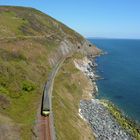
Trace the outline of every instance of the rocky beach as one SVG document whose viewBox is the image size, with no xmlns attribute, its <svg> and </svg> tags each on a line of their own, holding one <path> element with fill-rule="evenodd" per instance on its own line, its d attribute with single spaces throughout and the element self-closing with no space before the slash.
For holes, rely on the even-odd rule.
<svg viewBox="0 0 140 140">
<path fill-rule="evenodd" d="M 95 70 L 97 65 L 95 62 L 95 58 L 86 58 L 86 57 L 82 60 L 76 60 L 74 61 L 76 68 L 83 72 L 84 75 L 86 75 L 92 84 L 93 87 L 91 95 L 92 95 L 92 98 L 88 100 L 86 99 L 82 99 L 80 102 L 79 116 L 90 125 L 97 140 L 132 140 L 137 139 L 139 138 L 134 138 L 131 133 L 127 130 L 126 130 L 120 125 L 116 119 L 111 113 L 110 111 L 103 102 L 98 99 L 95 99 L 95 95 L 96 96 L 98 92 L 98 88 L 96 84 L 96 80 L 100 78 L 99 77 L 98 74 L 97 76 Z"/>
<path fill-rule="evenodd" d="M 84 117 L 85 119 L 90 125 L 94 133 L 97 140 L 134 140 L 134 138 L 122 128 L 121 127 L 117 122 L 115 119 L 106 108 L 102 105 L 98 99 L 94 99 L 90 100 L 81 100 L 80 105 L 80 115 Z"/>
</svg>

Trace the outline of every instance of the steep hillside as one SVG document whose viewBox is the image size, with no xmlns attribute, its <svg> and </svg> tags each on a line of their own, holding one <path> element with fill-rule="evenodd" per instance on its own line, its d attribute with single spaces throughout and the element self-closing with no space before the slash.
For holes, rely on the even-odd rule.
<svg viewBox="0 0 140 140">
<path fill-rule="evenodd" d="M 5 138 L 6 133 L 9 132 L 9 138 L 7 135 L 7 139 L 18 139 L 19 137 L 24 140 L 31 139 L 33 133 L 32 129 L 34 125 L 37 111 L 40 103 L 44 84 L 46 81 L 49 73 L 60 58 L 65 56 L 70 53 L 79 52 L 85 55 L 89 55 L 100 52 L 96 47 L 89 48 L 89 42 L 87 41 L 80 35 L 63 24 L 41 12 L 31 8 L 15 7 L 0 7 L 0 118 L 5 118 L 5 121 L 0 121 L 0 139 Z M 13 129 L 16 124 L 16 128 L 15 130 L 17 138 L 15 138 L 15 134 Z"/>
<path fill-rule="evenodd" d="M 52 18 L 41 12 L 31 8 L 15 7 L 0 7 L 0 11 L 1 15 L 0 14 L 1 23 L 0 28 L 1 26 L 0 36 L 3 37 L 13 36 L 18 35 L 16 36 L 28 35 L 32 35 L 37 36 L 41 35 L 48 36 L 52 35 L 51 39 L 52 38 L 62 40 L 65 36 L 65 35 L 74 42 L 74 41 L 81 40 L 82 38 L 82 37 L 72 30 L 68 28 L 68 27 Z"/>
<path fill-rule="evenodd" d="M 91 97 L 89 97 L 89 92 L 91 95 L 92 91 L 92 85 L 87 77 L 80 71 L 75 67 L 74 62 L 75 59 L 79 59 L 83 58 L 83 55 L 77 53 L 70 57 L 66 59 L 58 73 L 55 79 L 53 94 L 54 95 L 53 99 L 53 103 L 54 119 L 55 123 L 56 135 L 58 140 L 95 140 L 94 136 L 92 131 L 85 121 L 80 117 L 79 112 L 79 104 L 80 100 L 85 99 L 91 99 Z"/>
</svg>

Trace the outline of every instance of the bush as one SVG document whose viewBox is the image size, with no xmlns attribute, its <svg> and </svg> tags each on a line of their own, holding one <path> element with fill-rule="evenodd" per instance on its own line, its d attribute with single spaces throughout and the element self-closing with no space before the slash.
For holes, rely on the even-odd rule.
<svg viewBox="0 0 140 140">
<path fill-rule="evenodd" d="M 8 96 L 9 92 L 6 88 L 5 88 L 1 86 L 0 87 L 0 94 L 7 94 Z"/>
<path fill-rule="evenodd" d="M 2 76 L 0 78 L 0 86 L 2 87 L 6 87 L 7 81 L 6 77 Z M 1 74 L 1 73 L 0 72 L 0 74 Z"/>
<path fill-rule="evenodd" d="M 28 92 L 32 91 L 36 88 L 35 87 L 34 83 L 33 83 L 29 81 L 24 81 L 22 84 L 22 90 Z"/>
</svg>

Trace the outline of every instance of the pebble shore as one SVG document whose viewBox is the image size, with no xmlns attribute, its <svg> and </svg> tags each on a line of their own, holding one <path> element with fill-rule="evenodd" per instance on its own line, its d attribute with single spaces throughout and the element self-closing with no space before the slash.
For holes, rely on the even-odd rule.
<svg viewBox="0 0 140 140">
<path fill-rule="evenodd" d="M 119 125 L 115 119 L 104 105 L 100 103 L 100 100 L 94 98 L 90 100 L 82 100 L 80 101 L 80 105 L 79 114 L 82 119 L 88 122 L 91 127 L 96 138 L 96 140 L 135 140 L 135 138 L 134 138 Z M 84 58 L 82 62 L 76 62 L 75 60 L 75 66 L 80 70 L 92 81 L 94 89 L 95 89 L 92 94 L 93 96 L 93 97 L 98 93 L 98 89 L 96 83 L 96 79 L 97 81 L 98 77 L 99 76 L 95 75 L 95 67 L 98 65 L 93 61 L 95 60 L 91 59 Z"/>
<path fill-rule="evenodd" d="M 80 112 L 79 112 L 82 117 L 89 123 L 95 135 L 96 139 L 97 140 L 134 140 L 134 138 L 123 129 L 122 129 L 113 117 L 106 108 L 102 105 L 98 99 L 94 99 L 90 100 L 81 100 L 80 103 Z"/>
</svg>

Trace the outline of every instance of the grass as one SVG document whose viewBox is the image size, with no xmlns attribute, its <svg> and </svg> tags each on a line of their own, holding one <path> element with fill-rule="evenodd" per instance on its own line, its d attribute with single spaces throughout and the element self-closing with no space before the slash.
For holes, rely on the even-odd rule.
<svg viewBox="0 0 140 140">
<path fill-rule="evenodd" d="M 26 20 L 21 19 L 23 18 L 17 18 L 15 13 L 11 11 L 7 12 L 9 11 L 5 12 L 1 12 L 0 15 L 0 22 L 1 20 L 0 26 L 0 30 L 1 28 L 0 33 L 0 37 L 13 36 L 15 36 L 19 34 L 23 34 L 22 33 L 19 29 L 20 27 L 28 23 L 28 21 Z"/>
<path fill-rule="evenodd" d="M 67 38 L 70 41 L 74 43 L 81 43 L 84 38 L 63 24 L 49 16 L 41 12 L 31 8 L 16 7 L 10 6 L 0 6 L 0 38 L 4 38 L 3 40 L 0 40 L 0 92 L 1 98 L 8 102 L 7 105 L 4 105 L 5 108 L 0 107 L 0 110 L 3 115 L 8 116 L 18 125 L 20 126 L 21 135 L 21 139 L 26 140 L 31 139 L 32 134 L 31 130 L 34 124 L 35 119 L 40 100 L 42 95 L 44 83 L 46 82 L 49 73 L 51 72 L 52 68 L 51 64 L 49 62 L 49 58 L 54 59 L 54 56 L 57 57 L 58 49 L 61 41 Z M 69 92 L 73 92 L 73 99 L 75 97 L 76 101 L 80 99 L 81 89 L 74 84 L 69 85 L 66 80 L 64 84 L 67 88 L 61 88 Z M 70 67 L 68 62 L 68 67 L 71 71 L 60 76 L 66 78 L 70 76 L 70 72 L 76 72 L 78 71 Z M 41 38 L 25 38 L 25 36 L 44 36 Z M 80 134 L 80 130 L 75 131 L 71 131 L 75 136 L 77 132 Z M 67 101 L 63 98 L 65 105 L 67 105 Z M 79 107 L 75 100 L 74 102 L 76 107 Z M 15 38 L 6 38 L 7 37 L 17 37 Z M 59 80 L 57 87 L 59 88 Z M 70 120 L 68 124 L 72 124 Z M 74 119 L 77 120 L 78 116 Z M 75 96 L 77 92 L 78 92 L 77 96 Z M 2 104 L 4 103 L 2 100 Z M 74 111 L 77 112 L 77 110 Z"/>
<path fill-rule="evenodd" d="M 79 72 L 80 71 L 76 69 L 73 62 L 73 58 L 77 58 L 82 57 L 81 55 L 77 54 L 67 59 L 64 63 L 58 74 L 55 79 L 54 85 L 53 96 L 53 108 L 55 124 L 56 131 L 57 137 L 58 140 L 71 140 L 78 139 L 78 140 L 86 138 L 87 139 L 94 139 L 94 137 L 90 129 L 84 121 L 79 117 L 78 112 L 79 107 L 79 103 L 82 97 L 83 92 L 84 84 L 83 85 L 79 85 L 78 82 L 81 81 L 81 84 L 86 79 L 82 78 L 85 76 L 83 74 Z"/>
<path fill-rule="evenodd" d="M 123 115 L 121 111 L 114 105 L 110 102 L 106 100 L 101 100 L 101 103 L 106 106 L 111 113 L 115 118 L 120 125 L 133 136 L 138 140 L 140 139 L 140 129 L 138 125 L 134 122 L 129 119 Z"/>
<path fill-rule="evenodd" d="M 1 22 L 0 29 L 0 36 L 2 37 L 11 36 L 34 35 L 48 35 L 52 34 L 53 36 L 53 40 L 57 39 L 61 41 L 66 36 L 68 37 L 71 42 L 76 43 L 77 41 L 81 42 L 83 39 L 83 37 L 65 25 L 56 20 L 49 16 L 41 12 L 31 8 L 15 7 L 6 6 L 4 7 L 0 7 L 0 13 L 1 11 L 0 18 Z"/>
<path fill-rule="evenodd" d="M 0 86 L 0 93 L 2 93 L 8 95 L 9 95 L 9 91 L 3 86 Z"/>
<path fill-rule="evenodd" d="M 46 82 L 48 75 L 52 69 L 48 61 L 49 54 L 54 52 L 57 47 L 54 42 L 51 45 L 51 41 L 45 40 L 43 41 L 42 39 L 38 41 L 33 39 L 26 39 L 22 40 L 18 39 L 11 42 L 2 42 L 1 46 L 0 47 L 0 95 L 4 95 L 5 99 L 6 97 L 10 103 L 5 109 L 1 108 L 0 109 L 1 113 L 12 118 L 15 123 L 20 126 L 21 138 L 25 140 L 31 139 L 32 134 L 31 129 L 32 129 L 35 122 L 37 111 L 38 108 L 40 103 L 43 90 L 44 83 Z"/>
</svg>

